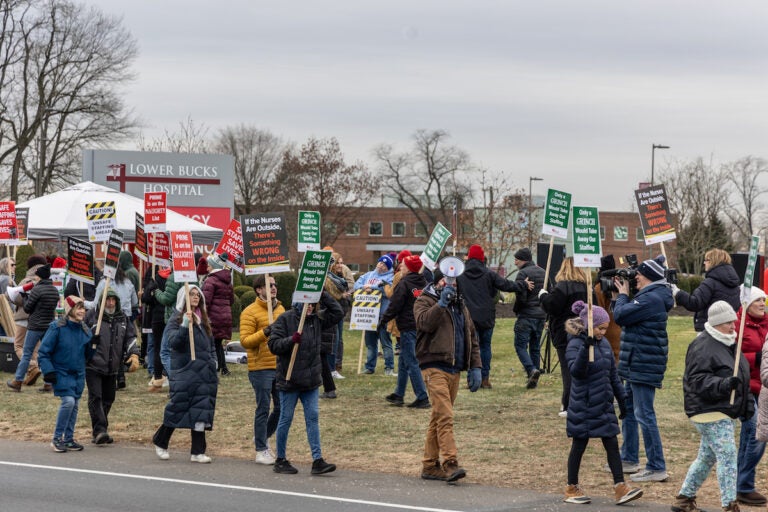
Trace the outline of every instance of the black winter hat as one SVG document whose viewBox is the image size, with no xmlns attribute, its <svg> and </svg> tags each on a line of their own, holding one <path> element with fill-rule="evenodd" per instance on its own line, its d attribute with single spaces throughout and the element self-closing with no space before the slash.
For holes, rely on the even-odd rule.
<svg viewBox="0 0 768 512">
<path fill-rule="evenodd" d="M 49 279 L 51 274 L 51 269 L 50 265 L 42 265 L 35 271 L 35 275 L 42 279 Z"/>
<path fill-rule="evenodd" d="M 523 261 L 532 261 L 532 254 L 530 249 L 526 247 L 520 249 L 514 253 L 514 258 Z"/>
</svg>

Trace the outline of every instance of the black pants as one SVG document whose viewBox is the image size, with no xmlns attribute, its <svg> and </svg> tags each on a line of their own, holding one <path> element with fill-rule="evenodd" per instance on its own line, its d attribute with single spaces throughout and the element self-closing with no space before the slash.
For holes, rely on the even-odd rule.
<svg viewBox="0 0 768 512">
<path fill-rule="evenodd" d="M 170 440 L 176 428 L 161 425 L 153 436 L 153 443 L 159 447 L 167 450 L 169 445 Z M 191 455 L 195 455 L 204 454 L 207 447 L 205 435 L 205 431 L 200 431 L 190 430 L 191 434 Z"/>
<path fill-rule="evenodd" d="M 218 369 L 220 373 L 227 368 L 224 351 L 223 345 L 224 339 L 222 338 L 215 338 L 214 342 L 218 364 Z"/>
<path fill-rule="evenodd" d="M 624 481 L 623 470 L 617 436 L 600 438 L 606 451 L 607 459 L 613 478 L 615 484 L 619 483 Z M 568 459 L 568 485 L 575 485 L 579 483 L 578 478 L 579 471 L 582 458 L 590 438 L 573 438 L 571 450 Z"/>
<path fill-rule="evenodd" d="M 165 327 L 165 324 L 156 323 L 152 323 L 153 347 L 153 378 L 157 380 L 161 379 L 163 377 L 164 369 L 160 355 L 162 338 Z"/>
<path fill-rule="evenodd" d="M 117 382 L 116 375 L 107 375 L 98 373 L 93 370 L 86 370 L 86 383 L 88 390 L 88 408 L 91 419 L 92 427 L 92 433 L 94 437 L 101 432 L 107 432 L 108 428 L 108 416 L 115 399 Z"/>
<path fill-rule="evenodd" d="M 556 347 L 558 357 L 560 364 L 560 368 L 563 386 L 561 398 L 562 409 L 567 411 L 570 397 L 571 379 L 570 372 L 566 360 L 566 347 Z"/>
<path fill-rule="evenodd" d="M 321 353 L 321 365 L 322 363 L 321 373 L 323 388 L 325 392 L 335 391 L 336 389 L 335 383 L 332 374 L 332 370 L 328 358 L 328 354 Z"/>
</svg>

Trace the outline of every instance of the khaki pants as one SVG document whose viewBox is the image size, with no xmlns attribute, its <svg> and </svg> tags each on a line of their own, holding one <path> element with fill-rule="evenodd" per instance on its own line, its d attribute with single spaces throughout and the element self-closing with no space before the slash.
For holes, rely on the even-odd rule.
<svg viewBox="0 0 768 512">
<path fill-rule="evenodd" d="M 431 416 L 426 436 L 423 461 L 424 467 L 433 467 L 442 457 L 442 461 L 457 460 L 457 449 L 454 437 L 453 426 L 453 406 L 459 389 L 460 373 L 452 374 L 433 368 L 421 370 L 431 403 Z"/>
<path fill-rule="evenodd" d="M 20 361 L 23 353 L 23 347 L 27 331 L 26 327 L 16 324 L 15 329 L 16 333 L 14 341 L 14 350 Z M 34 350 L 26 375 L 29 376 L 37 370 L 38 366 L 37 360 L 38 356 L 38 351 L 40 344 L 38 343 Z"/>
</svg>

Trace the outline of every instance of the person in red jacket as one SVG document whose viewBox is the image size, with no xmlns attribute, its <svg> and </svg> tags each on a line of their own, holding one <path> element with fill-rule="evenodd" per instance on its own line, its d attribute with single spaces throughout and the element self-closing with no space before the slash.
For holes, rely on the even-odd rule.
<svg viewBox="0 0 768 512">
<path fill-rule="evenodd" d="M 228 259 L 228 254 L 224 252 L 220 255 L 212 254 L 207 259 L 208 275 L 203 282 L 202 289 L 207 307 L 213 335 L 219 371 L 225 376 L 231 373 L 227 367 L 224 352 L 223 343 L 231 338 L 232 332 L 232 315 L 231 308 L 234 301 L 234 295 L 230 271 L 225 268 L 225 263 Z"/>
<path fill-rule="evenodd" d="M 750 295 L 744 322 L 744 329 L 742 345 L 742 351 L 749 365 L 750 373 L 750 391 L 757 411 L 757 399 L 761 390 L 760 367 L 764 342 L 768 333 L 768 315 L 766 315 L 766 294 L 759 288 L 753 286 L 750 291 Z M 762 457 L 765 450 L 765 443 L 757 440 L 755 434 L 757 414 L 746 420 L 742 420 L 738 457 L 737 500 L 742 503 L 752 506 L 760 506 L 765 505 L 767 501 L 766 496 L 758 492 L 755 487 L 755 476 L 756 468 Z M 741 326 L 743 307 L 737 313 L 737 326 Z"/>
</svg>

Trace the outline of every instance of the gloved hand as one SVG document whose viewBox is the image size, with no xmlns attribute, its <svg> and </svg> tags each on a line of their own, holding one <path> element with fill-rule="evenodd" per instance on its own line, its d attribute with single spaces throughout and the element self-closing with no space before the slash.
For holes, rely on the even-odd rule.
<svg viewBox="0 0 768 512">
<path fill-rule="evenodd" d="M 596 346 L 599 342 L 599 340 L 598 340 L 593 337 L 587 336 L 584 341 L 584 344 L 589 347 L 590 346 Z"/>
<path fill-rule="evenodd" d="M 731 376 L 724 379 L 724 382 L 723 380 L 725 386 L 728 391 L 736 389 L 740 384 L 740 380 L 739 377 L 735 376 Z"/>
<path fill-rule="evenodd" d="M 139 356 L 136 354 L 131 354 L 126 361 L 126 364 L 129 366 L 127 372 L 132 373 L 138 370 L 139 366 Z"/>
<path fill-rule="evenodd" d="M 671 284 L 670 287 L 674 298 L 677 294 L 680 290 L 678 286 L 674 284 Z"/>
<path fill-rule="evenodd" d="M 455 296 L 456 291 L 453 287 L 449 286 L 445 286 L 442 291 L 438 303 L 439 306 L 444 308 L 448 306 Z"/>
<path fill-rule="evenodd" d="M 272 326 L 270 325 L 263 329 L 264 336 L 267 338 L 269 338 L 270 334 L 271 334 Z"/>
<path fill-rule="evenodd" d="M 94 334 L 90 338 L 89 342 L 90 346 L 94 348 L 99 344 L 100 340 L 100 335 Z"/>
<path fill-rule="evenodd" d="M 297 332 L 295 332 L 292 336 L 292 340 L 294 344 L 299 345 L 300 345 L 301 341 L 302 341 L 302 337 L 301 333 Z"/>
<path fill-rule="evenodd" d="M 44 375 L 43 380 L 45 382 L 51 384 L 56 384 L 57 380 L 57 373 L 55 372 L 49 372 Z"/>
<path fill-rule="evenodd" d="M 759 371 L 760 367 L 761 369 L 762 355 L 762 350 L 758 350 L 755 355 L 755 365 Z"/>
<path fill-rule="evenodd" d="M 476 392 L 480 388 L 482 380 L 481 373 L 481 368 L 473 368 L 468 371 L 467 377 L 469 389 L 472 392 Z"/>
<path fill-rule="evenodd" d="M 538 294 L 538 298 L 541 299 L 543 295 L 547 294 L 548 292 L 547 290 L 543 289 L 541 289 Z"/>
<path fill-rule="evenodd" d="M 626 418 L 627 414 L 627 410 L 625 400 L 618 399 L 618 404 L 620 413 L 618 417 L 619 420 L 622 420 Z"/>
<path fill-rule="evenodd" d="M 181 326 L 184 328 L 188 328 L 189 324 L 189 319 L 186 315 L 182 317 Z"/>
</svg>

